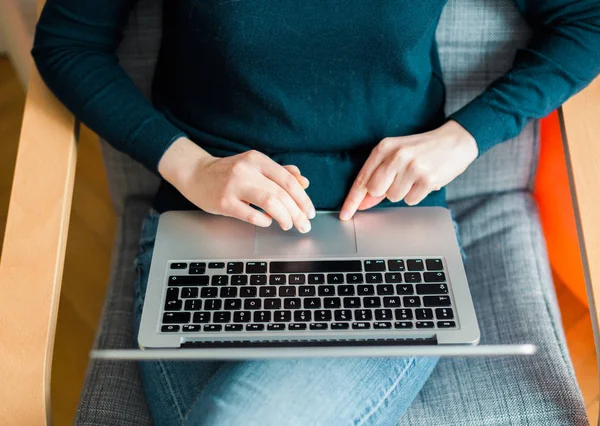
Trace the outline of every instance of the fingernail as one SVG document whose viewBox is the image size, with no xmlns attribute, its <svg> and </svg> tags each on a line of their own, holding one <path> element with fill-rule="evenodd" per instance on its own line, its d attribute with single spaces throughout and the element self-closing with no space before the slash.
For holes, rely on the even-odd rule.
<svg viewBox="0 0 600 426">
<path fill-rule="evenodd" d="M 311 227 L 310 222 L 307 222 L 302 225 L 300 231 L 303 233 L 308 233 L 311 229 Z"/>
<path fill-rule="evenodd" d="M 308 213 L 308 218 L 310 219 L 314 219 L 316 216 L 316 212 L 314 208 L 311 208 Z"/>
<path fill-rule="evenodd" d="M 351 216 L 349 212 L 347 211 L 342 211 L 340 215 L 341 220 L 349 220 Z"/>
</svg>

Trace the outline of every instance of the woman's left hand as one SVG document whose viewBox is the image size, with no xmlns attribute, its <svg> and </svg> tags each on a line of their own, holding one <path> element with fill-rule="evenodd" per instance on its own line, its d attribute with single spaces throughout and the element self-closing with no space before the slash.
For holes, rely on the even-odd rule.
<svg viewBox="0 0 600 426">
<path fill-rule="evenodd" d="M 421 134 L 402 137 L 392 137 L 384 139 L 374 148 L 358 175 L 344 203 L 339 217 L 343 220 L 348 220 L 359 210 L 366 210 L 378 204 L 386 197 L 393 202 L 404 200 L 409 205 L 415 205 L 422 201 L 431 191 L 437 190 L 448 184 L 463 172 L 477 158 L 478 148 L 475 140 L 471 134 L 455 121 L 449 121 L 435 130 Z"/>
</svg>

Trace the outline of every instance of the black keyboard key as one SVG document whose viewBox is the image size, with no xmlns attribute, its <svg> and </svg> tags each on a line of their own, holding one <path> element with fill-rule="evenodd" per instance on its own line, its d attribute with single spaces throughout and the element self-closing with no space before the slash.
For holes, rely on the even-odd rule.
<svg viewBox="0 0 600 426">
<path fill-rule="evenodd" d="M 395 283 L 401 283 L 402 281 L 402 274 L 398 272 L 389 272 L 385 274 L 385 282 L 388 283 L 394 284 Z"/>
<path fill-rule="evenodd" d="M 416 328 L 434 328 L 434 322 L 432 321 L 417 321 L 416 324 Z"/>
<path fill-rule="evenodd" d="M 276 322 L 287 322 L 291 321 L 291 312 L 289 311 L 275 311 L 274 320 Z"/>
<path fill-rule="evenodd" d="M 305 284 L 305 275 L 303 274 L 293 274 L 289 276 L 289 284 Z"/>
<path fill-rule="evenodd" d="M 231 318 L 231 312 L 230 312 L 224 311 L 226 312 L 215 312 L 213 318 L 213 322 L 218 323 L 225 323 L 230 322 Z"/>
<path fill-rule="evenodd" d="M 375 319 L 378 321 L 389 321 L 393 319 L 393 314 L 391 309 L 376 309 L 375 312 Z"/>
<path fill-rule="evenodd" d="M 341 299 L 338 297 L 328 297 L 324 298 L 324 308 L 331 309 L 336 309 L 341 307 Z"/>
<path fill-rule="evenodd" d="M 343 304 L 344 308 L 357 308 L 361 307 L 361 301 L 359 297 L 344 297 L 343 300 Z"/>
<path fill-rule="evenodd" d="M 451 306 L 451 301 L 449 296 L 424 296 L 423 298 L 424 306 L 436 307 L 445 306 Z"/>
<path fill-rule="evenodd" d="M 225 299 L 224 304 L 224 309 L 229 311 L 241 309 L 242 303 L 241 299 Z"/>
<path fill-rule="evenodd" d="M 421 273 L 419 272 L 405 272 L 404 275 L 404 279 L 406 283 L 420 283 L 421 281 Z"/>
<path fill-rule="evenodd" d="M 211 285 L 216 286 L 222 286 L 227 285 L 229 281 L 229 277 L 226 275 L 213 275 L 211 281 Z"/>
<path fill-rule="evenodd" d="M 344 275 L 342 274 L 328 274 L 327 277 L 327 283 L 330 284 L 339 284 L 344 283 Z"/>
<path fill-rule="evenodd" d="M 294 312 L 293 317 L 294 315 L 294 321 L 299 322 L 307 322 L 311 321 L 312 317 L 311 311 L 307 310 L 299 310 Z"/>
<path fill-rule="evenodd" d="M 362 272 L 362 264 L 360 260 L 343 260 L 341 261 L 279 261 L 270 263 L 270 273 L 318 273 L 341 272 Z"/>
<path fill-rule="evenodd" d="M 383 260 L 366 260 L 365 262 L 364 260 L 365 271 L 370 272 L 382 272 L 386 270 L 385 261 Z"/>
<path fill-rule="evenodd" d="M 273 323 L 267 325 L 267 330 L 272 331 L 284 331 L 285 329 L 285 324 L 278 323 L 274 324 Z"/>
<path fill-rule="evenodd" d="M 453 319 L 454 317 L 453 310 L 450 308 L 438 308 L 436 309 L 435 310 L 436 318 L 439 320 L 446 320 Z"/>
<path fill-rule="evenodd" d="M 283 286 L 279 287 L 279 296 L 282 297 L 295 297 L 296 295 L 296 287 L 294 286 Z"/>
<path fill-rule="evenodd" d="M 413 324 L 412 322 L 404 321 L 399 321 L 401 322 L 396 322 L 394 323 L 394 327 L 397 329 L 411 329 L 413 328 Z"/>
<path fill-rule="evenodd" d="M 232 298 L 237 297 L 238 293 L 238 289 L 235 287 L 222 287 L 220 290 L 220 297 L 223 298 Z"/>
<path fill-rule="evenodd" d="M 241 274 L 243 273 L 244 265 L 242 262 L 228 262 L 227 267 L 227 273 L 230 274 Z"/>
<path fill-rule="evenodd" d="M 226 324 L 225 327 L 225 331 L 242 331 L 243 329 L 243 325 L 241 324 Z"/>
<path fill-rule="evenodd" d="M 296 331 L 297 330 L 306 330 L 307 326 L 307 324 L 303 323 L 293 323 L 288 325 L 288 329 Z"/>
<path fill-rule="evenodd" d="M 367 308 L 379 308 L 381 305 L 381 299 L 378 297 L 366 297 L 363 299 L 364 307 Z"/>
<path fill-rule="evenodd" d="M 321 299 L 319 298 L 308 298 L 304 299 L 304 308 L 307 309 L 320 309 L 321 307 Z"/>
<path fill-rule="evenodd" d="M 350 274 L 346 274 L 346 282 L 350 284 L 360 284 L 364 282 L 364 278 L 362 273 L 354 273 Z"/>
<path fill-rule="evenodd" d="M 375 293 L 375 287 L 372 285 L 359 285 L 358 288 L 358 295 L 374 295 Z"/>
<path fill-rule="evenodd" d="M 426 259 L 425 264 L 426 262 L 426 267 L 428 271 L 442 271 L 443 269 L 443 264 L 441 259 Z"/>
<path fill-rule="evenodd" d="M 267 272 L 267 263 L 265 262 L 250 262 L 246 263 L 246 273 L 249 274 L 263 274 Z"/>
<path fill-rule="evenodd" d="M 352 319 L 352 311 L 348 309 L 343 309 L 345 310 L 335 310 L 334 315 L 335 321 L 351 321 Z"/>
<path fill-rule="evenodd" d="M 201 276 L 173 276 L 169 277 L 168 284 L 170 286 L 201 286 L 208 285 L 209 280 L 208 276 L 203 275 Z"/>
<path fill-rule="evenodd" d="M 202 275 L 206 273 L 206 268 L 202 267 L 203 268 L 190 267 L 188 271 L 190 275 Z"/>
<path fill-rule="evenodd" d="M 423 260 L 419 259 L 410 259 L 406 261 L 408 271 L 423 271 L 424 269 L 424 265 Z"/>
<path fill-rule="evenodd" d="M 206 263 L 204 262 L 191 262 L 190 265 L 190 267 L 202 268 L 206 268 Z"/>
<path fill-rule="evenodd" d="M 163 325 L 161 328 L 161 332 L 177 332 L 180 330 L 180 326 L 179 325 L 175 325 L 171 324 L 169 325 Z"/>
<path fill-rule="evenodd" d="M 231 278 L 231 285 L 240 286 L 242 286 L 247 285 L 248 281 L 248 276 L 244 275 L 233 275 Z"/>
<path fill-rule="evenodd" d="M 426 282 L 433 283 L 444 282 L 446 281 L 446 277 L 444 272 L 426 272 L 422 275 L 424 276 L 424 281 Z"/>
<path fill-rule="evenodd" d="M 281 309 L 282 302 L 281 299 L 277 298 L 268 298 L 264 300 L 264 309 Z"/>
<path fill-rule="evenodd" d="M 403 303 L 405 307 L 420 307 L 421 303 L 419 297 L 415 296 L 405 296 L 403 299 Z"/>
<path fill-rule="evenodd" d="M 415 287 L 417 287 L 417 294 L 427 295 L 444 294 L 448 294 L 448 288 L 446 283 L 442 283 L 440 284 L 419 284 Z"/>
<path fill-rule="evenodd" d="M 392 326 L 391 322 L 376 322 L 373 324 L 373 328 L 376 329 L 391 329 L 392 327 Z"/>
<path fill-rule="evenodd" d="M 331 329 L 334 330 L 344 330 L 349 328 L 349 323 L 332 323 L 331 325 Z"/>
<path fill-rule="evenodd" d="M 207 310 L 220 310 L 222 306 L 222 300 L 220 299 L 206 299 L 204 303 L 204 309 Z"/>
<path fill-rule="evenodd" d="M 299 289 L 299 295 L 303 297 L 311 296 L 315 296 L 316 292 L 315 287 L 311 286 L 300 286 Z"/>
<path fill-rule="evenodd" d="M 216 298 L 218 294 L 218 289 L 215 287 L 204 287 L 206 288 L 202 288 L 201 293 L 200 291 L 201 298 Z"/>
<path fill-rule="evenodd" d="M 170 269 L 186 269 L 187 267 L 187 263 L 177 262 L 175 262 L 170 264 Z"/>
<path fill-rule="evenodd" d="M 401 272 L 405 271 L 405 264 L 404 260 L 388 260 L 388 270 L 391 271 L 397 272 Z"/>
<path fill-rule="evenodd" d="M 413 319 L 413 313 L 411 309 L 397 309 L 396 308 L 395 313 L 396 320 L 402 321 L 411 320 Z"/>
<path fill-rule="evenodd" d="M 276 295 L 276 287 L 261 287 L 259 291 L 259 295 L 262 297 L 275 297 Z"/>
<path fill-rule="evenodd" d="M 396 285 L 396 293 L 399 295 L 410 295 L 414 294 L 414 286 L 410 284 L 398 284 L 400 285 Z"/>
<path fill-rule="evenodd" d="M 254 322 L 260 323 L 265 322 L 270 322 L 271 320 L 271 312 L 269 311 L 256 311 L 253 318 Z"/>
<path fill-rule="evenodd" d="M 325 279 L 325 278 L 324 274 L 309 274 L 308 277 L 308 284 L 323 284 Z"/>
<path fill-rule="evenodd" d="M 383 277 L 381 273 L 367 273 L 366 276 L 366 282 L 371 284 L 375 284 L 382 283 L 383 281 Z"/>
<path fill-rule="evenodd" d="M 242 287 L 240 290 L 240 297 L 246 298 L 249 297 L 257 297 L 258 292 L 256 287 Z"/>
<path fill-rule="evenodd" d="M 164 310 L 167 311 L 180 311 L 182 308 L 183 304 L 181 300 L 167 300 L 165 303 Z"/>
<path fill-rule="evenodd" d="M 193 316 L 193 323 L 206 323 L 210 322 L 211 314 L 210 312 L 195 312 Z"/>
<path fill-rule="evenodd" d="M 211 269 L 222 269 L 225 267 L 225 263 L 223 262 L 212 262 L 208 263 L 208 268 Z"/>
<path fill-rule="evenodd" d="M 301 307 L 301 299 L 299 298 L 285 298 L 284 301 L 284 309 L 300 309 Z"/>
<path fill-rule="evenodd" d="M 200 299 L 190 299 L 185 301 L 184 308 L 187 311 L 197 311 L 201 309 L 202 304 Z"/>
<path fill-rule="evenodd" d="M 371 326 L 370 323 L 366 322 L 356 322 L 352 323 L 352 328 L 355 329 L 370 329 Z"/>
<path fill-rule="evenodd" d="M 251 317 L 251 312 L 247 311 L 239 311 L 234 313 L 233 320 L 234 323 L 246 323 L 250 321 Z"/>
<path fill-rule="evenodd" d="M 250 278 L 250 284 L 253 285 L 263 285 L 267 284 L 267 276 L 265 275 L 252 275 Z"/>
<path fill-rule="evenodd" d="M 190 322 L 191 314 L 188 312 L 167 312 L 163 314 L 163 324 L 184 324 Z"/>
<path fill-rule="evenodd" d="M 318 287 L 318 295 L 321 296 L 331 296 L 335 295 L 335 287 L 332 285 L 323 285 Z"/>
<path fill-rule="evenodd" d="M 433 319 L 433 313 L 432 309 L 424 308 L 420 308 L 415 310 L 416 318 L 419 320 L 429 320 Z"/>
<path fill-rule="evenodd" d="M 246 327 L 246 331 L 263 331 L 265 327 L 264 324 L 247 324 Z"/>
<path fill-rule="evenodd" d="M 277 285 L 286 284 L 286 277 L 287 276 L 278 274 L 276 275 L 270 275 L 269 279 L 269 283 L 272 285 Z"/>
<path fill-rule="evenodd" d="M 253 299 L 245 299 L 244 302 L 244 309 L 248 310 L 252 310 L 261 309 L 261 299 L 255 298 L 251 298 Z"/>
<path fill-rule="evenodd" d="M 338 295 L 341 296 L 353 296 L 355 293 L 355 287 L 352 285 L 340 285 L 342 286 L 338 286 Z"/>
<path fill-rule="evenodd" d="M 166 300 L 169 301 L 173 300 L 174 301 L 179 300 L 179 288 L 175 287 L 171 287 L 167 289 Z"/>
<path fill-rule="evenodd" d="M 378 285 L 376 286 L 376 290 L 378 295 L 393 295 L 394 293 L 394 288 L 392 285 L 388 285 L 382 284 L 384 285 Z"/>
<path fill-rule="evenodd" d="M 452 328 L 456 327 L 456 325 L 455 321 L 438 321 L 437 323 L 437 327 L 440 328 Z"/>
<path fill-rule="evenodd" d="M 326 323 L 313 323 L 309 325 L 310 330 L 327 330 L 328 328 L 328 324 Z"/>
<path fill-rule="evenodd" d="M 314 311 L 314 320 L 317 321 L 331 321 L 332 317 L 332 314 L 330 310 L 316 310 L 318 311 Z"/>
<path fill-rule="evenodd" d="M 354 311 L 354 319 L 358 321 L 368 321 L 372 320 L 372 312 L 371 310 L 363 309 L 359 309 Z"/>
<path fill-rule="evenodd" d="M 391 296 L 393 297 L 384 297 L 383 300 L 383 306 L 385 307 L 392 308 L 396 308 L 401 306 L 400 298 L 396 296 Z"/>
</svg>

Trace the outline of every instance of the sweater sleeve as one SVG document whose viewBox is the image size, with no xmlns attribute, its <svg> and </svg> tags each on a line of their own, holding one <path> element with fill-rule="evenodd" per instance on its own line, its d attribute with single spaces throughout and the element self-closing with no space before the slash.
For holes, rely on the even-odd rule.
<svg viewBox="0 0 600 426">
<path fill-rule="evenodd" d="M 515 0 L 520 11 L 533 30 L 533 36 L 527 47 L 518 51 L 511 69 L 493 83 L 479 96 L 449 117 L 459 123 L 475 137 L 481 155 L 498 143 L 517 136 L 531 119 L 543 117 L 558 107 L 570 97 L 588 85 L 600 72 L 600 0 Z"/>
<path fill-rule="evenodd" d="M 119 150 L 128 154 L 156 173 L 159 160 L 171 143 L 184 134 L 150 103 L 136 87 L 120 66 L 115 53 L 122 36 L 122 28 L 125 24 L 136 0 L 47 0 L 37 26 L 32 54 L 40 74 L 50 89 L 76 117 Z"/>
</svg>

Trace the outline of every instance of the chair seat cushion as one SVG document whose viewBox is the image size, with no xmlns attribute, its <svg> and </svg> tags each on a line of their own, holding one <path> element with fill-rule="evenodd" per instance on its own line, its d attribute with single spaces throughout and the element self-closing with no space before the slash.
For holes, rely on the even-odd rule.
<svg viewBox="0 0 600 426">
<path fill-rule="evenodd" d="M 422 425 L 587 424 L 585 408 L 568 355 L 543 240 L 534 204 L 528 192 L 510 192 L 494 196 L 474 198 L 451 204 L 460 226 L 462 243 L 467 255 L 466 268 L 481 328 L 482 344 L 501 343 L 536 343 L 540 352 L 534 357 L 483 358 L 442 360 L 423 390 L 401 421 L 400 425 Z M 137 363 L 97 361 L 90 363 L 76 419 L 78 425 L 133 425 L 152 424 L 144 398 Z M 133 346 L 132 326 L 134 263 L 141 220 L 149 207 L 148 203 L 127 202 L 117 243 L 110 287 L 96 344 L 100 348 L 124 348 Z"/>
</svg>

